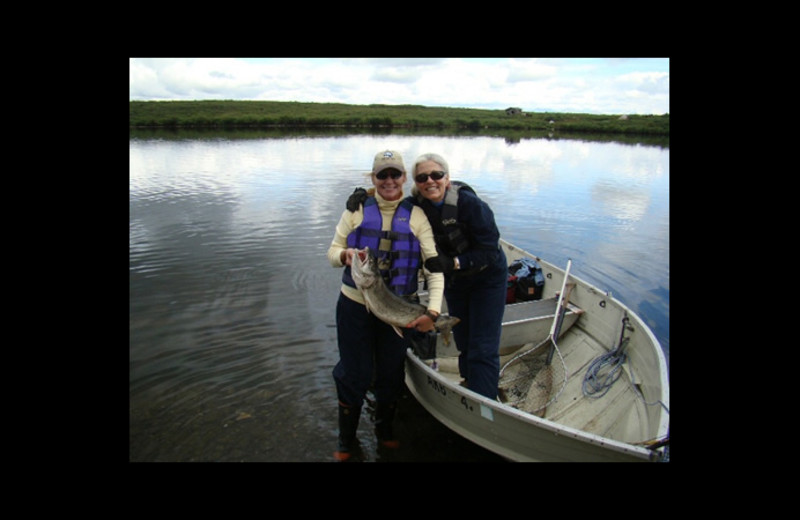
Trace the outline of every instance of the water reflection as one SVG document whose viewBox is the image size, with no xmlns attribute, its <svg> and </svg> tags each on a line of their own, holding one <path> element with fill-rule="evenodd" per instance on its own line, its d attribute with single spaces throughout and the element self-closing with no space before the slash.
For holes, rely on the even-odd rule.
<svg viewBox="0 0 800 520">
<path fill-rule="evenodd" d="M 357 186 L 364 186 L 374 153 L 383 148 L 399 149 L 409 164 L 420 153 L 435 151 L 449 160 L 453 178 L 469 182 L 492 207 L 504 238 L 559 265 L 572 257 L 574 274 L 616 295 L 648 322 L 669 354 L 669 149 L 622 144 L 524 138 L 516 142 L 489 136 L 452 137 L 448 136 L 382 135 L 229 139 L 221 135 L 199 139 L 130 139 L 130 460 L 167 460 L 329 461 L 336 434 L 335 393 L 330 373 L 337 357 L 333 312 L 342 274 L 328 265 L 325 254 L 347 195 Z M 454 435 L 407 400 L 404 411 L 409 439 L 438 439 L 452 449 L 429 443 L 411 442 L 399 460 L 494 460 L 494 456 Z M 368 451 L 374 447 L 368 419 L 358 435 Z"/>
</svg>

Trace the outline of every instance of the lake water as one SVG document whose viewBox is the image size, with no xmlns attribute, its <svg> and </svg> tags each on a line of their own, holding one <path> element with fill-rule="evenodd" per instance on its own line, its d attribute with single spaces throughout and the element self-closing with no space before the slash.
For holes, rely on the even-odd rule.
<svg viewBox="0 0 800 520">
<path fill-rule="evenodd" d="M 641 316 L 652 329 L 669 360 L 669 148 L 660 146 L 540 138 L 511 141 L 499 137 L 383 135 L 242 137 L 223 134 L 185 138 L 179 133 L 130 138 L 130 266 L 129 401 L 130 461 L 331 462 L 337 434 L 336 396 L 331 371 L 338 358 L 334 313 L 342 273 L 329 265 L 325 255 L 346 199 L 356 186 L 365 186 L 374 153 L 387 148 L 401 151 L 408 166 L 419 153 L 437 152 L 449 161 L 452 179 L 467 181 L 492 208 L 503 238 L 561 267 L 571 257 L 573 274 L 611 293 Z M 499 457 L 450 432 L 406 394 L 401 402 L 396 425 L 402 448 L 389 455 L 376 450 L 372 426 L 365 409 L 358 435 L 369 461 L 502 461 Z"/>
</svg>

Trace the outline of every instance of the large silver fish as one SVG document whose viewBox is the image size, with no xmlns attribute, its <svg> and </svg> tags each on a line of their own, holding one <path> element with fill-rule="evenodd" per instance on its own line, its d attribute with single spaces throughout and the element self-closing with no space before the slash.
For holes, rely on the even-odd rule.
<svg viewBox="0 0 800 520">
<path fill-rule="evenodd" d="M 392 326 L 397 333 L 402 337 L 402 328 L 426 312 L 426 306 L 410 302 L 391 291 L 386 285 L 378 269 L 377 260 L 366 246 L 363 250 L 358 250 L 353 257 L 351 272 L 353 280 L 365 299 L 367 310 L 386 323 Z M 449 344 L 451 329 L 460 322 L 459 318 L 444 314 L 440 314 L 434 323 L 435 329 L 441 333 L 445 344 Z"/>
</svg>

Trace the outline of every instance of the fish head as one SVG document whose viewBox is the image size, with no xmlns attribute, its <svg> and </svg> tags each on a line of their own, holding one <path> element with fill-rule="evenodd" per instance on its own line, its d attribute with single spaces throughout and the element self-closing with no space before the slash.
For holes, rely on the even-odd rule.
<svg viewBox="0 0 800 520">
<path fill-rule="evenodd" d="M 379 273 L 377 265 L 377 260 L 371 253 L 368 246 L 363 249 L 357 250 L 352 259 L 351 274 L 354 281 L 359 289 L 367 289 L 373 286 L 379 279 Z"/>
</svg>

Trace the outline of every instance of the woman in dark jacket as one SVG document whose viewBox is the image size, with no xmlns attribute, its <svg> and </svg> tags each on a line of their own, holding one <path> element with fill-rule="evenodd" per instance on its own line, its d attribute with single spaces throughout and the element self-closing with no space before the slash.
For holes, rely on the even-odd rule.
<svg viewBox="0 0 800 520">
<path fill-rule="evenodd" d="M 432 272 L 442 272 L 445 276 L 445 297 L 449 313 L 460 318 L 462 322 L 452 330 L 459 353 L 459 370 L 468 388 L 491 399 L 496 399 L 499 374 L 499 346 L 502 320 L 506 300 L 508 269 L 506 257 L 499 244 L 500 235 L 491 209 L 467 186 L 450 180 L 449 167 L 445 159 L 436 154 L 424 154 L 417 158 L 412 171 L 415 184 L 412 193 L 417 204 L 424 210 L 433 229 L 438 255 L 425 261 L 425 267 Z"/>
</svg>

